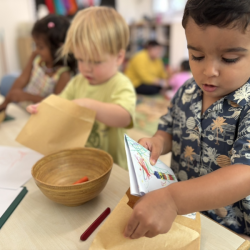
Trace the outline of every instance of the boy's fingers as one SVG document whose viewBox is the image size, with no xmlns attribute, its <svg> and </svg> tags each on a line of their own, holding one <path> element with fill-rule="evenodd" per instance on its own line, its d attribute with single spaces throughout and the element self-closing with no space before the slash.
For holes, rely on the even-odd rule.
<svg viewBox="0 0 250 250">
<path fill-rule="evenodd" d="M 157 161 L 160 155 L 160 154 L 159 150 L 153 147 L 151 153 L 150 157 L 150 161 L 151 165 L 155 165 L 155 164 Z"/>
<path fill-rule="evenodd" d="M 126 227 L 125 228 L 124 232 L 124 236 L 128 238 L 131 237 L 132 233 L 133 234 L 137 227 L 139 223 L 140 222 L 133 217 L 135 216 L 131 216 Z"/>
<path fill-rule="evenodd" d="M 144 236 L 148 233 L 148 229 L 140 223 L 137 227 L 133 233 L 130 238 L 135 239 L 136 239 L 140 238 Z"/>
<path fill-rule="evenodd" d="M 151 149 L 151 147 L 149 143 L 144 139 L 140 139 L 138 142 L 141 146 L 142 144 L 142 146 L 150 151 Z"/>
</svg>

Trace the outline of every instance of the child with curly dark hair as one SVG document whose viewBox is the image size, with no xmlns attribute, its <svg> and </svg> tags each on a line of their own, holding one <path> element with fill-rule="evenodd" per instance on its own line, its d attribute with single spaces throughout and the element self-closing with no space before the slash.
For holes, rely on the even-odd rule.
<svg viewBox="0 0 250 250">
<path fill-rule="evenodd" d="M 149 193 L 142 197 L 135 206 L 125 230 L 125 236 L 132 238 L 138 238 L 144 236 L 151 237 L 168 232 L 176 216 L 193 212 L 200 211 L 215 221 L 225 226 L 245 238 L 250 239 L 250 129 L 250 66 L 250 0 L 187 0 L 182 23 L 185 30 L 189 55 L 189 61 L 193 77 L 180 88 L 172 100 L 167 114 L 162 117 L 158 127 L 158 130 L 152 138 L 142 138 L 139 143 L 152 152 L 150 160 L 153 165 L 160 155 L 172 152 L 171 166 L 179 181 L 164 188 Z"/>
<path fill-rule="evenodd" d="M 58 57 L 58 51 L 64 43 L 70 23 L 66 17 L 51 14 L 37 21 L 34 25 L 31 33 L 36 46 L 36 50 L 32 54 L 26 66 L 21 74 L 18 78 L 14 79 L 7 76 L 4 77 L 0 85 L 0 93 L 5 96 L 5 99 L 0 106 L 0 112 L 4 111 L 9 103 L 13 102 L 20 103 L 22 107 L 28 104 L 39 102 L 52 93 L 59 94 L 64 88 L 72 76 L 76 71 L 77 63 L 72 54 L 67 57 L 67 60 L 63 60 Z"/>
</svg>

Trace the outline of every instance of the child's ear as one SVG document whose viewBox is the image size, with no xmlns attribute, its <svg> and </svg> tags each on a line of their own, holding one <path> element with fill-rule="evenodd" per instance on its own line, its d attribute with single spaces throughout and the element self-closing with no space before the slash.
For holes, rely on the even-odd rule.
<svg viewBox="0 0 250 250">
<path fill-rule="evenodd" d="M 119 66 L 123 63 L 125 56 L 126 52 L 123 48 L 122 50 L 120 50 L 117 56 L 117 65 Z"/>
</svg>

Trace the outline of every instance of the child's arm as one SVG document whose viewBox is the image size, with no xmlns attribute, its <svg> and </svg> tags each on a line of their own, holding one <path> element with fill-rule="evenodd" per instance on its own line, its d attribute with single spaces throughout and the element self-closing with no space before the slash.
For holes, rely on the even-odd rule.
<svg viewBox="0 0 250 250">
<path fill-rule="evenodd" d="M 84 98 L 86 99 L 77 99 L 72 101 L 79 105 L 93 110 L 96 111 L 96 120 L 97 120 L 111 127 L 127 127 L 131 122 L 131 117 L 128 111 L 122 107 L 118 105 L 114 104 L 100 102 L 95 100 Z M 37 113 L 37 109 L 39 105 L 39 103 L 34 105 L 29 105 L 26 110 L 31 114 L 33 114 Z"/>
<path fill-rule="evenodd" d="M 85 107 L 93 110 L 96 111 L 96 120 L 100 121 L 101 122 L 110 127 L 128 127 L 131 122 L 131 116 L 129 112 L 124 108 L 116 104 L 106 103 L 105 103 L 91 99 L 90 99 L 84 98 L 86 99 L 77 99 L 72 101 L 83 107 Z M 31 114 L 33 114 L 37 113 L 38 104 L 35 105 L 30 105 L 27 107 L 27 111 Z"/>
<path fill-rule="evenodd" d="M 28 62 L 26 66 L 19 77 L 16 79 L 10 91 L 15 88 L 23 89 L 28 83 L 30 79 L 31 73 L 33 66 L 33 62 L 36 56 L 37 56 L 37 52 L 35 50 L 30 57 Z"/>
<path fill-rule="evenodd" d="M 71 77 L 71 76 L 69 71 L 65 71 L 67 72 L 64 72 L 61 74 L 59 79 L 56 85 L 54 90 L 54 94 L 59 95 L 63 90 L 69 81 L 70 81 Z"/>
<path fill-rule="evenodd" d="M 83 107 L 85 107 L 93 110 L 96 111 L 96 121 L 97 119 L 100 123 L 101 122 L 110 127 L 128 127 L 131 122 L 131 116 L 129 112 L 126 109 L 119 105 L 110 103 L 106 103 L 91 99 L 85 98 L 83 99 L 77 99 L 72 101 Z"/>
<path fill-rule="evenodd" d="M 10 93 L 9 99 L 12 101 L 17 102 L 26 101 L 30 101 L 34 103 L 36 103 L 41 102 L 44 98 L 39 95 L 35 95 L 25 92 L 22 90 L 25 85 L 22 87 L 17 89 L 13 89 Z M 61 92 L 65 87 L 69 81 L 70 79 L 70 74 L 67 70 L 67 72 L 63 72 L 60 76 L 60 77 L 56 85 L 54 92 L 56 94 L 60 94 Z M 32 66 L 31 68 L 30 72 L 31 74 Z M 28 80 L 27 83 L 29 80 L 28 78 Z"/>
<path fill-rule="evenodd" d="M 32 67 L 26 67 L 26 68 L 21 76 L 17 79 L 9 93 L 6 97 L 6 102 L 15 102 L 30 101 L 34 103 L 36 103 L 40 102 L 45 98 L 38 95 L 36 95 L 25 92 L 23 89 L 27 84 L 31 73 Z M 60 77 L 56 85 L 54 92 L 56 94 L 60 94 L 60 93 L 64 88 L 66 86 L 70 79 L 70 73 L 68 72 L 63 72 Z M 29 64 L 33 61 L 30 61 L 28 65 L 31 65 Z M 27 70 L 29 69 L 30 71 Z M 29 76 L 28 74 L 29 71 Z"/>
<path fill-rule="evenodd" d="M 177 214 L 181 215 L 197 211 L 201 211 L 219 208 L 235 202 L 249 195 L 250 193 L 250 166 L 241 164 L 224 167 L 205 176 L 172 184 L 165 188 L 151 192 L 142 197 L 135 206 L 133 212 L 125 229 L 124 234 L 126 237 L 137 238 L 144 236 L 149 237 L 153 237 L 159 234 L 168 232 Z"/>
<path fill-rule="evenodd" d="M 10 102 L 17 102 L 25 100 L 26 97 L 22 89 L 28 84 L 33 66 L 33 61 L 35 58 L 37 54 L 37 53 L 35 50 L 30 57 L 28 62 L 21 75 L 16 79 L 11 88 L 9 92 L 5 98 L 4 102 L 0 105 L 0 109 L 5 109 Z"/>
<path fill-rule="evenodd" d="M 6 97 L 5 101 L 9 103 L 11 102 L 15 102 L 30 101 L 36 103 L 41 101 L 45 98 L 38 95 L 35 95 L 28 93 L 24 91 L 20 88 L 13 88 L 15 89 L 11 89 L 11 90 Z"/>
</svg>

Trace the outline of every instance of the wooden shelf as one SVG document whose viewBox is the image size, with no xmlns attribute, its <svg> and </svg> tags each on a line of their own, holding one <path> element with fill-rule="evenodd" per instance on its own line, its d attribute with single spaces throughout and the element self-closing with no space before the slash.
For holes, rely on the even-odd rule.
<svg viewBox="0 0 250 250">
<path fill-rule="evenodd" d="M 170 42 L 170 31 L 171 27 L 170 24 L 161 24 L 145 22 L 141 22 L 143 23 L 138 23 L 132 24 L 129 26 L 130 30 L 130 41 L 127 52 L 126 58 L 128 59 L 132 57 L 135 53 L 142 49 L 145 43 L 150 40 L 157 40 L 164 48 L 164 61 L 168 61 L 169 56 Z"/>
</svg>

